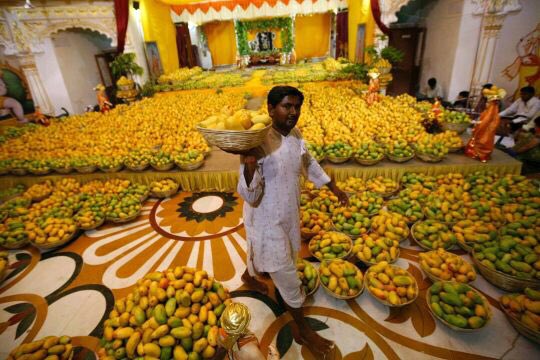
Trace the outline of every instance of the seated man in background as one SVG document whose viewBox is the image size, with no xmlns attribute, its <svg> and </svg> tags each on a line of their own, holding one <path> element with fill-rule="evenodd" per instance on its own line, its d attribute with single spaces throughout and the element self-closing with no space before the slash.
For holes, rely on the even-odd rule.
<svg viewBox="0 0 540 360">
<path fill-rule="evenodd" d="M 516 142 L 514 146 L 506 151 L 517 159 L 523 162 L 522 169 L 522 174 L 540 173 L 540 114 L 533 119 L 534 126 L 535 127 L 529 130 L 521 129 L 516 133 Z"/>
<path fill-rule="evenodd" d="M 428 86 L 424 88 L 424 90 L 422 95 L 428 100 L 433 100 L 437 98 L 438 99 L 442 100 L 444 96 L 443 93 L 442 88 L 437 84 L 437 80 L 434 78 L 430 78 L 427 83 L 428 83 Z"/>
<path fill-rule="evenodd" d="M 460 92 L 459 93 L 457 98 L 454 102 L 453 105 L 454 108 L 467 108 L 468 106 L 469 91 L 462 91 Z"/>
<path fill-rule="evenodd" d="M 520 98 L 515 101 L 512 105 L 505 110 L 500 112 L 499 115 L 505 126 L 509 127 L 510 132 L 513 133 L 526 124 L 527 124 L 533 120 L 533 116 L 540 110 L 540 100 L 535 95 L 535 89 L 531 86 L 527 86 L 520 89 Z M 531 127 L 533 126 L 531 122 Z"/>
</svg>

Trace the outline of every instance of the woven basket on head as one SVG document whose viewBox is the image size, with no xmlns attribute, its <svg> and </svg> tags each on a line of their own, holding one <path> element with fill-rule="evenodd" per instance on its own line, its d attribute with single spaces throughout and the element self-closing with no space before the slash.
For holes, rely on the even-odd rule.
<svg viewBox="0 0 540 360">
<path fill-rule="evenodd" d="M 241 131 L 231 130 L 222 130 L 208 129 L 197 125 L 197 130 L 201 133 L 207 142 L 211 145 L 217 146 L 224 151 L 234 152 L 235 151 L 245 151 L 257 147 L 262 144 L 267 134 L 271 127 L 271 124 L 266 127 L 258 130 L 245 130 Z"/>
</svg>

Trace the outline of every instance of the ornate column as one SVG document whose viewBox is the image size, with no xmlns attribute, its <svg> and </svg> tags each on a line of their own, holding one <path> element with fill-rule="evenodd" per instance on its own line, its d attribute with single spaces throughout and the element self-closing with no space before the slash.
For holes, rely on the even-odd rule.
<svg viewBox="0 0 540 360">
<path fill-rule="evenodd" d="M 18 58 L 23 72 L 25 76 L 35 105 L 39 106 L 43 114 L 54 115 L 54 109 L 46 92 L 38 72 L 35 61 L 35 56 L 30 53 L 25 55 L 19 55 Z"/>
<path fill-rule="evenodd" d="M 495 1 L 489 0 L 472 0 L 476 6 L 476 10 L 472 14 L 482 16 L 481 32 L 475 60 L 473 73 L 471 83 L 471 95 L 475 96 L 479 95 L 483 84 L 490 82 L 493 63 L 496 47 L 500 31 L 502 28 L 506 15 L 511 12 L 520 11 L 521 7 L 519 0 L 499 0 Z"/>
</svg>

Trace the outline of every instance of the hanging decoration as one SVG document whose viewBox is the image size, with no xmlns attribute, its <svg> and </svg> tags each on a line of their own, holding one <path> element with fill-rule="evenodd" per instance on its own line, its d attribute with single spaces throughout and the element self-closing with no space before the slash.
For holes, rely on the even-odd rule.
<svg viewBox="0 0 540 360">
<path fill-rule="evenodd" d="M 284 18 L 278 18 L 249 21 L 236 21 L 235 26 L 237 41 L 238 52 L 240 56 L 245 56 L 255 54 L 266 54 L 274 52 L 290 53 L 294 49 L 293 26 L 293 21 L 289 16 Z M 275 32 L 271 31 L 279 30 L 279 34 L 282 46 L 280 50 L 274 47 L 275 41 Z M 248 33 L 252 31 L 258 31 L 257 37 L 250 42 L 248 38 Z"/>
<path fill-rule="evenodd" d="M 390 34 L 389 33 L 389 29 L 384 23 L 381 18 L 381 11 L 379 3 L 379 0 L 371 0 L 371 9 L 373 17 L 377 25 L 381 31 L 382 32 L 386 35 Z"/>
</svg>

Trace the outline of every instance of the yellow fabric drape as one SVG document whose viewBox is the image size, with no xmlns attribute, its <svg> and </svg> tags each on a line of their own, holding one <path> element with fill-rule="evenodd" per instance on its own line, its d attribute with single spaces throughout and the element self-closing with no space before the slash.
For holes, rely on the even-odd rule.
<svg viewBox="0 0 540 360">
<path fill-rule="evenodd" d="M 204 23 L 203 30 L 207 38 L 208 46 L 212 56 L 212 62 L 214 66 L 235 64 L 236 60 L 236 36 L 233 21 L 224 21 L 222 22 L 213 22 L 205 24 Z"/>
<path fill-rule="evenodd" d="M 171 18 L 170 10 L 170 6 L 151 0 L 142 0 L 140 3 L 141 19 L 145 41 L 156 41 L 165 74 L 171 72 L 179 68 L 179 62 L 176 41 L 176 30 Z"/>
<path fill-rule="evenodd" d="M 297 16 L 295 19 L 295 50 L 297 59 L 326 56 L 329 52 L 330 36 L 331 18 L 330 13 L 324 13 L 320 14 L 314 14 L 310 16 Z"/>
<path fill-rule="evenodd" d="M 375 28 L 376 26 L 374 19 L 371 12 L 370 0 L 361 0 L 357 1 L 353 1 L 349 2 L 348 27 L 348 33 L 349 61 L 355 61 L 356 54 L 357 34 L 358 25 L 365 24 L 365 28 L 364 47 L 373 45 L 374 41 Z"/>
</svg>

